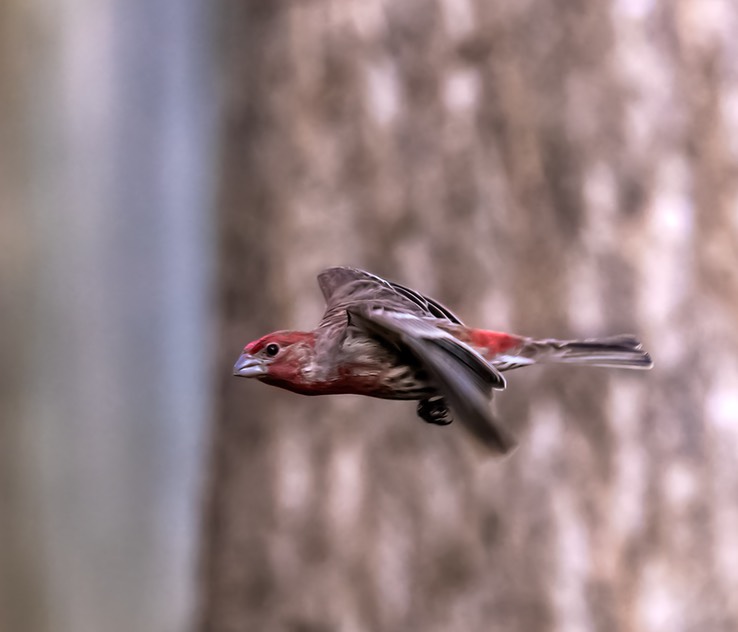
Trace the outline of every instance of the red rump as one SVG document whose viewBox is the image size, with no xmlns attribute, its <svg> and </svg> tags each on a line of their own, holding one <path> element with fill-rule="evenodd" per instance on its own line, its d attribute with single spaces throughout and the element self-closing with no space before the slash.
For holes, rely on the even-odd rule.
<svg viewBox="0 0 738 632">
<path fill-rule="evenodd" d="M 471 329 L 469 332 L 469 341 L 471 345 L 479 349 L 485 349 L 490 357 L 503 353 L 519 346 L 523 340 L 523 337 L 506 333 L 477 329 Z"/>
</svg>

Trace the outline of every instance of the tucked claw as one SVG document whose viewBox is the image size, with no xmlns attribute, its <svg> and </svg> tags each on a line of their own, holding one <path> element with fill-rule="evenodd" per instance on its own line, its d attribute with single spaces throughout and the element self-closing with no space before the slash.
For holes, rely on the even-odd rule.
<svg viewBox="0 0 738 632">
<path fill-rule="evenodd" d="M 450 410 L 445 401 L 442 397 L 434 397 L 425 399 L 419 401 L 417 407 L 417 415 L 426 422 L 431 424 L 443 426 L 451 424 L 454 421 Z"/>
</svg>

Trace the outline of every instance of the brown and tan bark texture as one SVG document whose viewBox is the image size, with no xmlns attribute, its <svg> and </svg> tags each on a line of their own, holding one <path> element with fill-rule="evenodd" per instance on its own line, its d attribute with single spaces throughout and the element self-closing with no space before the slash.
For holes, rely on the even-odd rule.
<svg viewBox="0 0 738 632">
<path fill-rule="evenodd" d="M 199 628 L 202 632 L 535 631 L 726 631 L 738 628 L 738 120 L 738 6 L 731 2 L 596 0 L 506 2 L 481 0 L 222 0 L 221 11 L 220 302 L 222 333 L 217 368 L 219 379 L 204 517 Z M 415 418 L 414 405 L 342 396 L 310 399 L 231 377 L 230 367 L 245 343 L 273 329 L 313 327 L 324 307 L 314 277 L 324 266 L 355 264 L 440 299 L 471 325 L 543 337 L 583 337 L 633 332 L 643 339 L 657 366 L 649 373 L 554 367 L 516 370 L 495 405 L 521 446 L 506 460 L 480 460 L 457 426 L 431 427 Z"/>
</svg>

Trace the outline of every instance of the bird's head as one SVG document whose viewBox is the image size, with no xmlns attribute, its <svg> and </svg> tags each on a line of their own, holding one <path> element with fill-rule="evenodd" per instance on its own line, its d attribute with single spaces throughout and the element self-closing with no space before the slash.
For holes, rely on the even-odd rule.
<svg viewBox="0 0 738 632">
<path fill-rule="evenodd" d="M 313 351 L 314 343 L 314 334 L 310 332 L 288 331 L 278 331 L 264 336 L 247 344 L 234 366 L 233 375 L 240 377 L 256 378 L 268 383 L 285 387 L 300 381 L 302 368 L 308 363 Z"/>
</svg>

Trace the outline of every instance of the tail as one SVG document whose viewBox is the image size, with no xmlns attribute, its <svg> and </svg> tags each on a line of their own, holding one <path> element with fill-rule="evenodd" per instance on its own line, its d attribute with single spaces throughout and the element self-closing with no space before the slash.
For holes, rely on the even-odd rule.
<svg viewBox="0 0 738 632">
<path fill-rule="evenodd" d="M 605 338 L 568 341 L 552 339 L 542 340 L 524 339 L 521 344 L 514 349 L 493 359 L 493 364 L 501 371 L 536 363 L 553 363 L 647 370 L 653 365 L 650 355 L 642 349 L 641 343 L 632 335 L 624 334 Z"/>
</svg>

